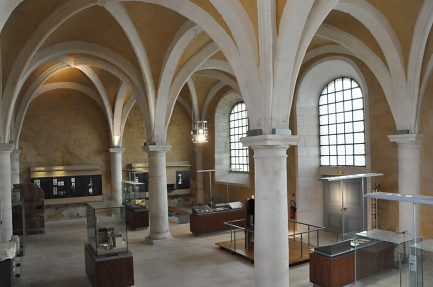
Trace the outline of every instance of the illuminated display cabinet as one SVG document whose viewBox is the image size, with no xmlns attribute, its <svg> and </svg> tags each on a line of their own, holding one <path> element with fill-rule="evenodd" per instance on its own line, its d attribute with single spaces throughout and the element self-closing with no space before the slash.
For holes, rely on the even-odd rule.
<svg viewBox="0 0 433 287">
<path fill-rule="evenodd" d="M 146 183 L 135 182 L 131 181 L 122 181 L 123 199 L 123 203 L 127 206 L 133 208 L 146 208 L 147 206 L 147 202 L 148 196 Z"/>
<path fill-rule="evenodd" d="M 111 202 L 96 202 L 87 204 L 87 223 L 88 243 L 95 252 L 97 256 L 105 255 L 118 254 L 124 252 L 128 252 L 128 246 L 126 222 L 125 211 L 125 206 Z"/>
</svg>

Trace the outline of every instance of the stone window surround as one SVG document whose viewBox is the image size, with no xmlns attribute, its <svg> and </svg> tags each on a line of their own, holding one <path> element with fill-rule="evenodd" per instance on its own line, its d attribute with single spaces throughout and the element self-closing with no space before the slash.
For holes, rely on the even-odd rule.
<svg viewBox="0 0 433 287">
<path fill-rule="evenodd" d="M 297 133 L 300 137 L 300 141 L 297 148 L 296 163 L 296 174 L 297 178 L 296 183 L 296 197 L 298 208 L 298 221 L 305 221 L 312 224 L 323 225 L 323 203 L 322 184 L 318 179 L 322 175 L 335 175 L 342 170 L 346 174 L 364 172 L 370 170 L 370 158 L 369 129 L 368 92 L 365 79 L 355 63 L 349 59 L 341 57 L 328 57 L 319 61 L 315 64 L 306 72 L 301 80 L 297 93 L 296 111 Z M 366 167 L 320 167 L 319 147 L 318 110 L 319 97 L 324 86 L 337 77 L 349 77 L 355 80 L 360 86 L 364 97 L 366 157 Z"/>
<path fill-rule="evenodd" d="M 230 112 L 235 104 L 243 100 L 240 94 L 233 91 L 230 91 L 224 95 L 217 105 L 215 113 L 215 181 L 219 183 L 228 184 L 249 185 L 249 173 L 237 172 L 229 172 L 230 168 L 230 153 L 229 130 L 229 123 L 228 121 Z"/>
</svg>

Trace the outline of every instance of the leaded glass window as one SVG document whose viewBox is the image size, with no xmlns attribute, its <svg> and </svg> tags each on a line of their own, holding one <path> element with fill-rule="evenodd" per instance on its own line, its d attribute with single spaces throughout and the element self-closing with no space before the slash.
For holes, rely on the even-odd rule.
<svg viewBox="0 0 433 287">
<path fill-rule="evenodd" d="M 319 123 L 320 145 L 320 162 L 321 166 L 366 166 L 365 130 L 364 111 L 364 98 L 359 84 L 350 78 L 337 78 L 326 85 L 321 94 L 319 100 Z"/>
<path fill-rule="evenodd" d="M 241 138 L 247 136 L 248 126 L 248 117 L 245 102 L 239 102 L 233 106 L 229 116 L 229 126 L 230 148 L 230 167 L 231 171 L 244 172 L 249 172 L 249 154 L 248 147 L 244 147 L 240 141 Z"/>
</svg>

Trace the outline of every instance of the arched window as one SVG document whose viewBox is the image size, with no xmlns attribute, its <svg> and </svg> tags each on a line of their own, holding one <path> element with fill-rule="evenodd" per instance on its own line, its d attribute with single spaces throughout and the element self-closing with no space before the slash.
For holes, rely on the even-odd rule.
<svg viewBox="0 0 433 287">
<path fill-rule="evenodd" d="M 248 119 L 245 102 L 237 102 L 233 107 L 230 112 L 229 119 L 229 125 L 230 147 L 230 167 L 231 171 L 245 172 L 249 172 L 249 154 L 248 147 L 244 147 L 240 141 L 240 138 L 247 136 L 248 126 Z"/>
<path fill-rule="evenodd" d="M 337 78 L 326 85 L 321 94 L 319 100 L 319 123 L 320 145 L 320 162 L 321 166 L 366 166 L 365 132 L 364 111 L 364 99 L 359 84 L 350 78 Z"/>
</svg>

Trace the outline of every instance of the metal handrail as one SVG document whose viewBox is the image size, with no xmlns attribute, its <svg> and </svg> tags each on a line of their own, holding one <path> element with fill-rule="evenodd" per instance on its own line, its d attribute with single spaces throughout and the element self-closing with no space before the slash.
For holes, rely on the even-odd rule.
<svg viewBox="0 0 433 287">
<path fill-rule="evenodd" d="M 253 226 L 249 228 L 247 227 L 238 225 L 238 223 L 247 221 L 244 219 L 235 220 L 224 222 L 224 224 L 229 226 L 230 228 L 231 242 L 233 246 L 234 251 L 236 251 L 236 231 L 243 231 L 245 234 L 245 247 L 248 251 L 249 234 L 250 233 L 246 231 L 250 231 L 254 232 Z M 293 233 L 292 233 L 287 236 L 291 237 L 295 240 L 296 236 L 300 235 L 301 249 L 301 259 L 303 256 L 303 235 L 308 233 L 308 237 L 307 242 L 310 247 L 310 234 L 316 231 L 317 241 L 317 246 L 321 245 L 320 244 L 319 239 L 319 231 L 324 229 L 324 227 L 300 222 L 289 220 L 290 223 L 298 224 L 307 226 L 307 231 L 297 232 L 295 230 L 296 228 L 293 229 Z"/>
</svg>

